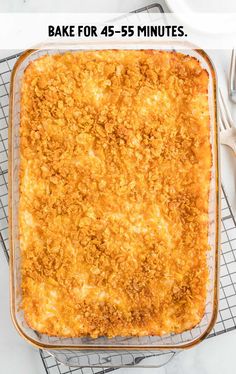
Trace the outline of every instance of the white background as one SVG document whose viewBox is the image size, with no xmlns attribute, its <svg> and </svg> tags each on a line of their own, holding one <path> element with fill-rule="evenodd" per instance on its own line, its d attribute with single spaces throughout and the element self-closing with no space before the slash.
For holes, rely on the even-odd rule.
<svg viewBox="0 0 236 374">
<path fill-rule="evenodd" d="M 126 373 L 135 374 L 147 373 L 170 374 L 232 374 L 236 372 L 236 329 L 235 331 L 205 341 L 195 348 L 179 354 L 175 360 L 163 369 L 119 369 L 116 374 L 122 374 Z M 0 254 L 0 298 L 1 302 L 0 313 L 0 373 L 7 374 L 43 374 L 45 373 L 41 359 L 37 350 L 31 347 L 18 336 L 13 327 L 10 319 L 9 304 L 9 295 L 8 266 L 2 252 Z M 37 11 L 41 12 L 46 11 L 88 12 L 92 11 L 109 12 L 120 12 L 132 10 L 152 3 L 152 0 L 71 0 L 0 0 L 0 11 Z M 236 207 L 235 198 L 235 157 L 231 154 L 229 150 L 222 149 L 222 170 L 223 180 L 228 194 L 232 202 Z M 226 84 L 230 59 L 230 51 L 211 51 L 210 54 L 216 66 L 220 85 L 226 95 Z M 12 51 L 0 51 L 0 58 L 12 54 Z M 236 119 L 236 104 L 230 104 L 235 121 Z M 216 11 L 217 0 L 215 0 L 214 5 Z M 218 3 L 222 5 L 222 1 L 218 0 Z M 159 3 L 164 3 L 164 1 L 160 0 Z"/>
</svg>

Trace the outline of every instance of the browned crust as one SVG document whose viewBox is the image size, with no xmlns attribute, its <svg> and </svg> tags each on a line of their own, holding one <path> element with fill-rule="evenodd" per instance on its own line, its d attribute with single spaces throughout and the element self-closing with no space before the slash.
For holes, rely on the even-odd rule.
<svg viewBox="0 0 236 374">
<path fill-rule="evenodd" d="M 20 238 L 22 253 L 22 271 L 23 310 L 28 324 L 37 331 L 56 336 L 125 336 L 160 335 L 172 332 L 181 332 L 196 325 L 204 315 L 208 274 L 206 260 L 208 245 L 208 200 L 211 160 L 211 153 L 209 137 L 208 75 L 196 59 L 177 53 L 153 51 L 95 51 L 42 57 L 29 65 L 25 72 L 22 85 L 21 113 Z"/>
</svg>

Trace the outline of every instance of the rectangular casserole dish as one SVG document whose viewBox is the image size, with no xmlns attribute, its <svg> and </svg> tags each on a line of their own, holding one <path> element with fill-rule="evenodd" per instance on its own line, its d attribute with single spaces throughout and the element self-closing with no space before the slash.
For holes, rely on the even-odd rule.
<svg viewBox="0 0 236 374">
<path fill-rule="evenodd" d="M 10 164 L 9 194 L 10 220 L 11 288 L 11 310 L 13 321 L 19 333 L 32 344 L 41 348 L 53 350 L 54 354 L 58 350 L 107 350 L 129 350 L 146 350 L 150 351 L 163 349 L 168 350 L 182 349 L 190 347 L 204 339 L 213 327 L 217 313 L 218 284 L 219 270 L 218 262 L 219 252 L 219 222 L 220 218 L 219 195 L 219 173 L 218 150 L 217 106 L 216 93 L 216 78 L 214 69 L 208 57 L 203 51 L 191 49 L 182 49 L 177 43 L 175 50 L 194 57 L 199 60 L 203 68 L 207 70 L 209 75 L 209 93 L 210 129 L 210 138 L 212 154 L 212 165 L 210 186 L 209 207 L 209 241 L 210 249 L 207 255 L 209 274 L 209 283 L 207 289 L 206 307 L 204 316 L 199 324 L 192 329 L 180 334 L 170 334 L 165 336 L 137 337 L 124 338 L 118 337 L 110 339 L 103 337 L 94 339 L 88 338 L 66 338 L 50 337 L 36 332 L 28 327 L 21 309 L 21 288 L 20 269 L 21 253 L 19 243 L 18 208 L 19 200 L 19 144 L 20 110 L 20 97 L 21 79 L 29 63 L 37 58 L 46 54 L 56 54 L 59 50 L 53 49 L 30 50 L 24 53 L 17 62 L 12 73 L 11 86 L 9 140 Z M 76 50 L 116 49 L 172 49 L 168 45 L 164 46 L 157 43 L 140 43 L 115 43 L 111 46 L 104 43 L 96 44 L 77 45 Z M 60 45 L 60 53 L 65 52 Z M 67 50 L 71 49 L 70 45 Z"/>
</svg>

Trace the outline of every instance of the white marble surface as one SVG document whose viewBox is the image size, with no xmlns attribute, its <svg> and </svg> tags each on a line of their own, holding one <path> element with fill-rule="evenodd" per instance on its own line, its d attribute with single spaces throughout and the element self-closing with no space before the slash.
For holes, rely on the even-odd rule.
<svg viewBox="0 0 236 374">
<path fill-rule="evenodd" d="M 93 12 L 101 12 L 107 13 L 120 12 L 124 12 L 134 10 L 144 6 L 149 5 L 153 3 L 158 2 L 165 5 L 164 0 L 155 1 L 155 0 L 112 0 L 49 0 L 0 0 L 0 11 L 3 12 L 46 12 L 78 12 L 82 13 Z"/>
<path fill-rule="evenodd" d="M 190 350 L 180 353 L 167 367 L 160 369 L 120 369 L 116 372 L 120 374 L 130 373 L 135 374 L 153 373 L 166 374 L 232 374 L 236 372 L 236 360 L 235 356 L 236 338 L 236 329 L 235 331 L 207 340 L 196 347 Z M 31 347 L 19 337 L 12 324 L 10 318 L 9 306 L 8 273 L 8 266 L 3 255 L 0 251 L 0 298 L 1 302 L 0 311 L 0 373 L 9 374 L 44 374 L 45 372 L 37 350 Z M 127 11 L 144 6 L 153 2 L 152 0 L 131 0 L 127 1 L 123 0 L 69 0 L 0 0 L 0 12 L 3 11 L 68 11 L 87 12 L 92 11 L 109 12 L 118 12 Z M 236 205 L 235 182 L 235 159 L 227 149 L 222 149 L 222 174 L 226 189 L 235 207 Z M 210 54 L 216 66 L 221 87 L 226 91 L 226 82 L 230 55 L 230 51 L 211 51 Z M 236 105 L 230 105 L 233 112 L 233 116 L 236 122 Z M 1 57 L 6 56 L 12 53 L 12 51 L 1 51 Z M 159 2 L 164 4 L 163 0 Z"/>
</svg>

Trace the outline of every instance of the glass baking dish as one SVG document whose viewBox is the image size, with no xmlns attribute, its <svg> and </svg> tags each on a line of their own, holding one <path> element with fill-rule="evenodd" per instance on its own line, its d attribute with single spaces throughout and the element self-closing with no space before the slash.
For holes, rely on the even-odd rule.
<svg viewBox="0 0 236 374">
<path fill-rule="evenodd" d="M 169 45 L 157 42 L 139 42 L 133 43 L 117 42 L 110 44 L 101 42 L 97 44 L 84 43 L 68 46 L 58 45 L 53 48 L 45 45 L 42 49 L 29 50 L 21 55 L 14 67 L 11 79 L 10 106 L 9 137 L 9 185 L 10 249 L 11 313 L 14 324 L 20 335 L 30 343 L 39 348 L 45 349 L 56 357 L 59 361 L 71 366 L 118 367 L 136 365 L 146 367 L 155 367 L 160 366 L 171 358 L 175 351 L 192 347 L 204 339 L 214 326 L 217 314 L 219 273 L 219 225 L 220 219 L 219 158 L 218 143 L 216 74 L 213 65 L 205 52 L 179 43 Z M 18 235 L 19 169 L 19 146 L 20 138 L 19 134 L 20 122 L 20 95 L 21 81 L 24 71 L 30 62 L 46 54 L 64 53 L 69 50 L 97 50 L 100 49 L 157 49 L 174 50 L 198 58 L 203 68 L 207 70 L 209 74 L 210 138 L 212 154 L 212 165 L 209 202 L 209 242 L 210 248 L 207 259 L 209 270 L 209 277 L 205 313 L 200 323 L 192 329 L 179 334 L 172 334 L 161 336 L 132 337 L 128 338 L 117 337 L 110 339 L 102 337 L 96 339 L 86 338 L 64 338 L 52 337 L 38 333 L 30 328 L 25 321 L 23 312 L 20 307 L 21 303 L 21 282 L 20 273 L 21 253 Z"/>
</svg>

